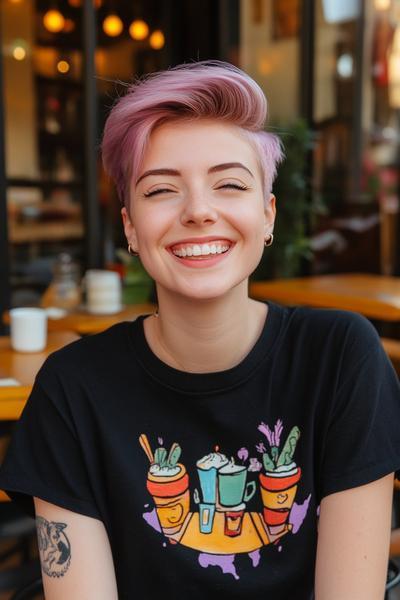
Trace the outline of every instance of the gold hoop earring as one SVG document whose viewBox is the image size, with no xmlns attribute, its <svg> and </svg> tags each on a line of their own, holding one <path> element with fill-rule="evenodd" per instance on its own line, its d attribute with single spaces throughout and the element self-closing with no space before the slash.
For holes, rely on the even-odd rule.
<svg viewBox="0 0 400 600">
<path fill-rule="evenodd" d="M 271 246 L 273 243 L 273 241 L 274 237 L 272 233 L 270 233 L 268 239 L 267 237 L 264 241 L 264 246 L 267 247 Z"/>
<path fill-rule="evenodd" d="M 129 243 L 128 246 L 128 253 L 132 256 L 139 256 L 139 253 L 137 251 L 133 250 L 133 249 Z"/>
</svg>

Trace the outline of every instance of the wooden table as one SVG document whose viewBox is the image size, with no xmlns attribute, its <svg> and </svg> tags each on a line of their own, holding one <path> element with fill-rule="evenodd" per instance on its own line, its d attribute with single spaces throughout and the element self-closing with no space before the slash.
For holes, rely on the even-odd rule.
<svg viewBox="0 0 400 600">
<path fill-rule="evenodd" d="M 94 315 L 82 310 L 73 312 L 59 319 L 48 319 L 48 327 L 49 331 L 69 330 L 74 332 L 79 335 L 86 335 L 100 332 L 117 323 L 123 321 L 128 321 L 133 320 L 138 316 L 144 314 L 151 314 L 156 310 L 156 306 L 152 304 L 138 304 L 126 306 L 123 310 L 117 313 L 108 315 Z M 3 321 L 8 324 L 9 322 L 9 316 L 7 312 L 3 314 Z"/>
<path fill-rule="evenodd" d="M 400 321 L 400 277 L 392 277 L 369 274 L 340 274 L 334 275 L 313 276 L 301 278 L 252 283 L 250 287 L 250 294 L 253 298 L 261 300 L 269 300 L 288 305 L 305 305 L 315 307 L 333 308 L 356 311 L 369 318 L 387 321 Z"/>
<path fill-rule="evenodd" d="M 12 378 L 20 382 L 20 385 L 14 386 L 0 386 L 0 420 L 18 420 L 31 390 L 36 374 L 47 357 L 50 353 L 79 338 L 77 334 L 71 331 L 59 331 L 55 332 L 49 332 L 47 348 L 42 352 L 28 353 L 22 353 L 12 350 L 10 343 L 10 338 L 7 336 L 0 337 L 0 378 Z"/>
</svg>

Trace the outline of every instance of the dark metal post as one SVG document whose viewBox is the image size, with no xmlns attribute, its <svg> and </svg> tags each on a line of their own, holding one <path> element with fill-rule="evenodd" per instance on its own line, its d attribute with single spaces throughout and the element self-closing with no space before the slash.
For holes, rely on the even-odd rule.
<svg viewBox="0 0 400 600">
<path fill-rule="evenodd" d="M 1 55 L 0 58 L 0 335 L 4 335 L 6 331 L 2 321 L 1 316 L 5 310 L 9 309 L 10 305 L 10 275 L 8 237 L 8 228 L 7 223 L 8 219 L 7 204 L 7 188 L 5 168 L 5 139 L 4 116 L 4 93 L 3 70 L 3 65 Z M 1 21 L 0 23 L 0 31 L 1 29 Z"/>
<path fill-rule="evenodd" d="M 84 0 L 83 9 L 83 37 L 84 91 L 84 120 L 85 186 L 84 209 L 85 218 L 86 262 L 86 267 L 98 267 L 102 265 L 102 254 L 100 228 L 101 224 L 97 185 L 98 174 L 97 169 L 97 158 L 99 137 L 97 123 L 97 89 L 95 75 L 96 24 L 96 14 L 93 0 Z"/>
<path fill-rule="evenodd" d="M 355 68 L 353 109 L 352 126 L 352 142 L 350 172 L 350 200 L 357 202 L 359 199 L 360 193 L 362 162 L 362 150 L 363 142 L 362 135 L 363 89 L 364 66 L 365 14 L 365 7 L 364 2 L 360 2 L 360 13 L 357 20 L 356 29 L 355 52 L 354 60 Z"/>
<path fill-rule="evenodd" d="M 302 0 L 301 4 L 300 27 L 300 58 L 299 81 L 300 103 L 300 114 L 307 122 L 311 127 L 314 119 L 314 57 L 315 35 L 315 0 Z"/>
<path fill-rule="evenodd" d="M 310 129 L 314 129 L 314 83 L 315 79 L 314 66 L 315 30 L 315 0 L 302 0 L 301 5 L 300 34 L 300 50 L 299 91 L 300 105 L 299 107 L 300 115 L 305 121 Z M 304 176 L 306 181 L 307 191 L 307 202 L 312 203 L 312 186 L 311 186 L 313 171 L 313 153 L 311 148 L 307 154 L 307 161 Z M 303 259 L 301 267 L 303 275 L 310 274 L 310 262 Z M 311 236 L 311 223 L 309 218 L 306 218 L 304 225 L 306 234 Z"/>
</svg>

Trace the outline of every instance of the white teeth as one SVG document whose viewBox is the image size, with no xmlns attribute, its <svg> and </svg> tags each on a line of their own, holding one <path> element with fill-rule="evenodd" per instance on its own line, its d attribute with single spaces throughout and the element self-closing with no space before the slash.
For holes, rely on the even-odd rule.
<svg viewBox="0 0 400 600">
<path fill-rule="evenodd" d="M 204 244 L 200 245 L 198 244 L 182 247 L 172 250 L 173 254 L 179 257 L 204 256 L 219 254 L 225 252 L 229 249 L 230 245 L 229 244 L 214 243 L 210 244 Z"/>
</svg>

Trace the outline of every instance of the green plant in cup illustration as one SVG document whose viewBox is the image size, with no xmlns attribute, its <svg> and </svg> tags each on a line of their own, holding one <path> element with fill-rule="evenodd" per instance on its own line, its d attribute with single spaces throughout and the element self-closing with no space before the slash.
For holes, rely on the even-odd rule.
<svg viewBox="0 0 400 600">
<path fill-rule="evenodd" d="M 281 450 L 280 445 L 283 424 L 279 419 L 272 430 L 263 422 L 258 426 L 258 430 L 265 435 L 270 447 L 269 453 L 262 443 L 259 447 L 263 452 L 262 456 L 265 473 L 259 473 L 260 480 L 261 494 L 264 506 L 263 513 L 264 520 L 272 533 L 279 533 L 284 530 L 297 492 L 297 485 L 301 477 L 301 469 L 295 463 L 293 458 L 300 435 L 299 427 L 295 426 L 291 429 Z"/>
<path fill-rule="evenodd" d="M 184 465 L 178 462 L 181 455 L 181 446 L 174 441 L 169 451 L 160 445 L 153 454 L 146 434 L 141 434 L 139 441 L 150 463 L 147 479 L 147 489 L 153 498 L 161 528 L 166 535 L 173 535 L 180 530 L 189 512 L 190 499 L 189 484 L 189 476 Z"/>
</svg>

